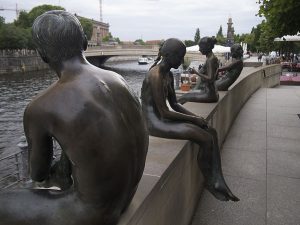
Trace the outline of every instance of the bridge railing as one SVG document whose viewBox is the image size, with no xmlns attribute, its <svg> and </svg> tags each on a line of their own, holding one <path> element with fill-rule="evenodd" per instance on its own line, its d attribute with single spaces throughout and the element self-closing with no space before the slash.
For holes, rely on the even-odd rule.
<svg viewBox="0 0 300 225">
<path fill-rule="evenodd" d="M 87 50 L 87 51 L 91 50 L 95 50 L 118 49 L 151 49 L 158 50 L 159 48 L 159 46 L 157 45 L 132 45 L 126 44 L 123 44 L 119 45 L 109 45 L 93 46 L 89 46 Z"/>
</svg>

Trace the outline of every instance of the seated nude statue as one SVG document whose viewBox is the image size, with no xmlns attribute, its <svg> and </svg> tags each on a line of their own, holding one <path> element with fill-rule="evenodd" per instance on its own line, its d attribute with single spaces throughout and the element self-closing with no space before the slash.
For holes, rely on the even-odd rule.
<svg viewBox="0 0 300 225">
<path fill-rule="evenodd" d="M 200 102 L 205 103 L 218 102 L 219 96 L 218 92 L 215 85 L 215 81 L 217 78 L 218 61 L 217 57 L 213 54 L 212 50 L 217 40 L 213 37 L 204 37 L 200 39 L 199 45 L 199 49 L 202 54 L 206 55 L 206 61 L 199 71 L 196 71 L 194 68 L 190 68 L 188 72 L 198 75 L 200 78 L 194 88 L 194 90 L 181 96 L 178 100 L 179 103 L 183 104 L 187 102 Z"/>
<path fill-rule="evenodd" d="M 38 17 L 33 24 L 33 39 L 41 56 L 57 74 L 59 79 L 46 90 L 33 99 L 26 109 L 24 116 L 24 125 L 25 133 L 29 146 L 29 160 L 30 172 L 32 180 L 40 182 L 55 179 L 54 184 L 59 180 L 72 180 L 69 186 L 65 185 L 61 190 L 27 188 L 1 192 L 0 197 L 0 224 L 12 225 L 111 225 L 116 224 L 121 214 L 129 204 L 136 190 L 143 173 L 148 145 L 148 132 L 140 103 L 130 90 L 123 78 L 116 73 L 98 68 L 88 63 L 83 54 L 87 46 L 87 40 L 78 19 L 70 13 L 63 11 L 49 11 Z M 56 139 L 62 148 L 62 159 L 51 167 L 53 153 L 52 138 Z"/>
<path fill-rule="evenodd" d="M 142 90 L 142 105 L 143 111 L 147 120 L 150 135 L 164 138 L 190 140 L 198 144 L 204 152 L 198 154 L 198 164 L 205 178 L 205 187 L 218 199 L 224 201 L 230 200 L 235 201 L 240 200 L 234 196 L 226 184 L 222 172 L 220 155 L 216 130 L 208 126 L 206 121 L 202 118 L 190 112 L 177 102 L 174 87 L 174 80 L 173 75 L 170 71 L 171 67 L 177 69 L 182 63 L 186 51 L 186 47 L 180 40 L 172 38 L 165 41 L 159 52 L 158 57 L 149 72 L 143 83 Z M 173 110 L 169 110 L 166 101 L 168 101 L 170 106 Z"/>
<path fill-rule="evenodd" d="M 241 73 L 241 72 L 243 68 L 243 63 L 242 59 L 243 55 L 243 50 L 241 45 L 239 44 L 235 44 L 231 46 L 231 49 L 232 61 L 230 64 L 225 66 L 218 69 L 218 72 L 226 71 L 226 73 L 219 79 L 216 82 L 217 89 L 220 91 L 227 91 L 230 86 L 235 82 Z"/>
</svg>

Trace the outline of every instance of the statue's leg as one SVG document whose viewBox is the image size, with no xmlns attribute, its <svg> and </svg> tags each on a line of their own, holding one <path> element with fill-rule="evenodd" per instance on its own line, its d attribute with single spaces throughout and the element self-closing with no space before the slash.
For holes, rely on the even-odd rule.
<svg viewBox="0 0 300 225">
<path fill-rule="evenodd" d="M 207 131 L 211 136 L 210 143 L 203 143 L 205 144 L 200 146 L 203 152 L 199 151 L 197 159 L 198 160 L 198 164 L 205 178 L 205 184 L 207 189 L 218 199 L 224 201 L 232 200 L 233 201 L 240 201 L 237 197 L 233 195 L 231 191 L 227 185 L 224 178 L 221 165 L 221 161 L 219 148 L 218 143 L 217 132 L 212 128 L 208 128 Z"/>
<path fill-rule="evenodd" d="M 217 79 L 216 84 L 218 91 L 228 91 L 228 88 L 232 85 L 233 81 L 232 83 L 231 79 L 227 78 L 222 78 L 218 80 Z"/>
<path fill-rule="evenodd" d="M 183 95 L 179 98 L 176 100 L 180 103 L 183 104 L 187 102 L 192 102 L 207 103 L 216 102 L 218 101 L 218 97 L 211 97 L 207 92 L 201 91 L 195 91 L 193 92 L 187 93 Z"/>
<path fill-rule="evenodd" d="M 165 122 L 161 121 L 154 116 L 152 120 L 151 126 L 149 126 L 151 135 L 159 137 L 174 139 L 190 140 L 196 143 L 200 146 L 203 151 L 199 151 L 197 159 L 199 167 L 205 177 L 206 187 L 217 199 L 225 201 L 231 200 L 238 201 L 239 199 L 232 194 L 230 190 L 227 186 L 222 173 L 221 164 L 220 154 L 218 144 L 218 140 L 216 131 L 212 128 L 203 129 L 196 125 L 190 123 L 178 121 L 170 122 Z"/>
</svg>

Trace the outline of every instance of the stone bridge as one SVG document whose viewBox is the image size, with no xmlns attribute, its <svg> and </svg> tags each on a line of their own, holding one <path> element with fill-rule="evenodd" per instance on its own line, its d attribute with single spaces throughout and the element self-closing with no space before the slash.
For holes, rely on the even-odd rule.
<svg viewBox="0 0 300 225">
<path fill-rule="evenodd" d="M 139 57 L 143 55 L 153 57 L 157 56 L 159 47 L 157 46 L 114 46 L 110 47 L 89 47 L 84 53 L 85 57 L 87 58 L 89 62 L 96 66 L 100 66 L 101 65 L 108 59 L 112 57 L 119 57 L 121 56 L 126 57 L 130 57 L 134 56 Z M 186 54 L 186 57 L 191 61 L 197 60 L 204 61 L 205 57 L 200 55 L 199 52 L 194 52 L 190 53 L 190 52 Z"/>
</svg>

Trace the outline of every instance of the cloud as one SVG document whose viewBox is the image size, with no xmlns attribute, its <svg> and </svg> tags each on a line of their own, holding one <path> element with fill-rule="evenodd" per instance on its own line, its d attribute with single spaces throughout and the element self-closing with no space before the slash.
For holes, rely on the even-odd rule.
<svg viewBox="0 0 300 225">
<path fill-rule="evenodd" d="M 226 33 L 228 16 L 232 17 L 236 33 L 247 33 L 251 32 L 252 27 L 260 23 L 262 19 L 254 15 L 258 12 L 258 6 L 254 0 L 200 0 L 126 0 L 102 0 L 103 6 L 103 16 L 104 22 L 110 23 L 110 30 L 114 36 L 118 37 L 122 40 L 134 40 L 143 37 L 144 40 L 157 39 L 161 39 L 171 37 L 176 37 L 182 39 L 193 39 L 195 34 L 196 28 L 200 27 L 201 36 L 210 36 L 216 34 L 220 25 L 222 25 L 224 34 Z M 55 0 L 49 1 L 35 0 L 17 1 L 20 8 L 25 7 L 29 9 L 35 6 L 43 4 L 48 4 L 57 5 L 59 3 L 69 11 L 98 21 L 100 17 L 99 8 L 99 0 L 84 0 L 84 5 L 81 0 L 74 0 L 70 1 L 64 0 Z M 0 4 L 14 6 L 11 0 L 3 0 Z"/>
</svg>

